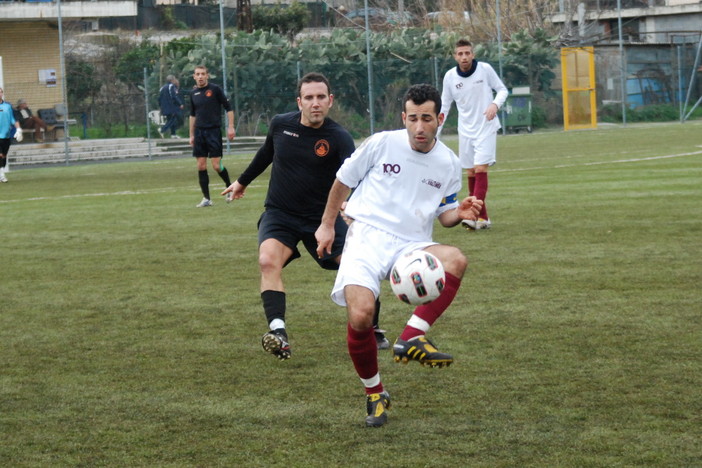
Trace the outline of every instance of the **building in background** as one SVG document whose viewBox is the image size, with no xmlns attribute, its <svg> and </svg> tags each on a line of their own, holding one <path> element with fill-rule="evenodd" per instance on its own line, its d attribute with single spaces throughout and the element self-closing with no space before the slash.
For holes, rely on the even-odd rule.
<svg viewBox="0 0 702 468">
<path fill-rule="evenodd" d="M 62 92 L 61 49 L 59 42 L 59 6 L 57 2 L 35 1 L 5 1 L 0 3 L 0 26 L 2 30 L 0 37 L 0 84 L 4 89 L 7 100 L 14 104 L 20 98 L 26 99 L 32 109 L 51 108 L 63 102 Z M 83 20 L 91 24 L 93 29 L 99 29 L 100 18 L 117 17 L 137 17 L 137 5 L 136 0 L 102 0 L 98 1 L 73 1 L 61 2 L 60 14 L 63 21 Z"/>
<path fill-rule="evenodd" d="M 702 33 L 702 3 L 698 0 L 621 0 L 621 13 L 617 7 L 617 0 L 589 0 L 581 2 L 560 0 L 561 12 L 550 19 L 553 23 L 562 26 L 561 42 L 565 47 L 594 46 L 598 100 L 605 104 L 621 103 L 622 97 L 621 77 L 625 76 L 625 101 L 629 107 L 656 104 L 678 104 L 684 100 L 694 71 L 695 58 Z M 692 96 L 699 96 L 701 85 L 699 73 L 693 84 Z M 619 53 L 619 18 L 620 14 L 622 23 L 622 38 L 624 57 Z"/>
</svg>

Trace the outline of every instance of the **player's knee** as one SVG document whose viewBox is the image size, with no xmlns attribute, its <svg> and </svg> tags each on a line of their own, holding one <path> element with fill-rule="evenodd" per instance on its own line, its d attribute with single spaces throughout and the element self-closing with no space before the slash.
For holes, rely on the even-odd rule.
<svg viewBox="0 0 702 468">
<path fill-rule="evenodd" d="M 447 258 L 442 261 L 445 271 L 457 277 L 461 278 L 467 268 L 468 264 L 468 259 L 459 249 L 454 247 L 451 253 Z"/>
<path fill-rule="evenodd" d="M 375 304 L 369 304 L 365 307 L 356 307 L 348 310 L 348 321 L 352 328 L 358 331 L 366 330 L 373 326 L 373 317 L 375 309 Z"/>
<path fill-rule="evenodd" d="M 270 273 L 276 271 L 283 269 L 282 268 L 281 262 L 274 256 L 264 252 L 260 252 L 258 261 L 260 269 L 262 273 Z"/>
</svg>

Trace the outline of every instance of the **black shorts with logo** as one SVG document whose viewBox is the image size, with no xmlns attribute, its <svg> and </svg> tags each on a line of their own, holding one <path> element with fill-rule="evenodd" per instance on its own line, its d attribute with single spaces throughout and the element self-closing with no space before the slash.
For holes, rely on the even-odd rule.
<svg viewBox="0 0 702 468">
<path fill-rule="evenodd" d="M 339 214 L 335 223 L 335 237 L 331 253 L 319 259 L 316 252 L 317 244 L 315 233 L 319 226 L 320 220 L 313 220 L 300 217 L 278 209 L 267 209 L 262 214 L 258 222 L 258 239 L 259 245 L 268 239 L 274 238 L 294 251 L 290 258 L 286 261 L 286 265 L 301 255 L 297 247 L 298 242 L 302 242 L 308 252 L 323 269 L 332 270 L 338 270 L 338 265 L 334 259 L 342 253 L 348 226 Z"/>
<path fill-rule="evenodd" d="M 194 135 L 193 154 L 194 157 L 207 157 L 211 158 L 216 157 L 222 157 L 223 153 L 222 133 L 221 128 L 217 127 L 211 128 L 197 128 L 196 126 Z"/>
</svg>

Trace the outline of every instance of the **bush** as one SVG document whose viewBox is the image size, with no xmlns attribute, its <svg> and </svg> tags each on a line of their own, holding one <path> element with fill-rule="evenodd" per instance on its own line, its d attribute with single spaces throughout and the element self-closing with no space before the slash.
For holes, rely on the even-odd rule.
<svg viewBox="0 0 702 468">
<path fill-rule="evenodd" d="M 541 107 L 534 105 L 532 107 L 532 113 L 531 117 L 532 123 L 532 128 L 546 128 L 546 121 L 547 115 L 545 110 Z"/>
<path fill-rule="evenodd" d="M 641 106 L 631 109 L 627 109 L 626 116 L 628 122 L 658 122 L 675 121 L 680 119 L 680 113 L 678 105 L 668 104 L 657 104 L 655 105 Z M 621 105 L 615 104 L 608 104 L 600 107 L 599 112 L 599 122 L 617 123 L 622 122 L 622 110 Z M 702 114 L 697 112 L 692 116 Z"/>
<path fill-rule="evenodd" d="M 276 6 L 272 7 L 264 6 L 257 6 L 253 8 L 252 15 L 253 23 L 255 28 L 268 31 L 273 30 L 280 34 L 285 36 L 292 42 L 296 34 L 300 32 L 309 21 L 310 13 L 306 6 L 299 2 L 295 1 L 288 6 Z"/>
</svg>

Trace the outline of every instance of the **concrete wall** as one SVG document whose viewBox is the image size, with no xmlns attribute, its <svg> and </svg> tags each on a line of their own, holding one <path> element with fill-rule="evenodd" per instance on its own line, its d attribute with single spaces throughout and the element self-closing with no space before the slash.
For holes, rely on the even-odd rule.
<svg viewBox="0 0 702 468">
<path fill-rule="evenodd" d="M 5 99 L 15 105 L 18 99 L 23 98 L 27 101 L 30 108 L 35 114 L 38 109 L 52 107 L 56 104 L 62 102 L 61 79 L 58 33 L 57 25 L 46 22 L 3 22 L 0 37 L 0 55 L 3 59 L 4 83 Z M 39 80 L 39 70 L 53 69 L 56 73 L 56 81 L 54 85 L 41 84 Z"/>
</svg>

